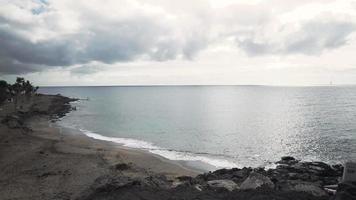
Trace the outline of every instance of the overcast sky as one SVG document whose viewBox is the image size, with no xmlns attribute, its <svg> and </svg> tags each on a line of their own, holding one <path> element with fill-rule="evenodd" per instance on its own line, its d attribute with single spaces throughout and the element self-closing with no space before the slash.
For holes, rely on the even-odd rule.
<svg viewBox="0 0 356 200">
<path fill-rule="evenodd" d="M 132 0 L 0 0 L 0 77 L 10 81 L 17 76 L 24 76 L 39 85 L 124 85 L 169 84 L 222 84 L 295 85 L 325 85 L 332 81 L 335 84 L 356 84 L 356 0 Z"/>
</svg>

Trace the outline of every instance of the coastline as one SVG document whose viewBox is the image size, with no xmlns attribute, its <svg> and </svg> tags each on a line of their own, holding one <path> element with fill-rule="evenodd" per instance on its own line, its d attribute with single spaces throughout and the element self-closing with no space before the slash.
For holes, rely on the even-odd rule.
<svg viewBox="0 0 356 200">
<path fill-rule="evenodd" d="M 164 162 L 168 162 L 173 164 L 178 165 L 183 168 L 196 173 L 205 173 L 210 171 L 214 171 L 225 167 L 218 167 L 213 165 L 208 162 L 201 161 L 195 157 L 192 159 L 181 158 L 183 159 L 177 159 L 177 156 L 168 156 L 161 153 L 164 152 L 169 152 L 174 150 L 165 149 L 153 146 L 148 142 L 134 139 L 126 138 L 107 137 L 90 131 L 82 130 L 69 127 L 66 127 L 62 125 L 58 125 L 58 128 L 66 130 L 66 132 L 70 132 L 74 134 L 80 134 L 91 140 L 100 141 L 115 148 L 136 151 L 158 158 Z M 139 145 L 136 143 L 144 143 L 144 145 Z M 224 168 L 234 168 L 229 166 Z M 185 154 L 188 152 L 180 152 Z M 203 157 L 207 159 L 207 157 Z"/>
<path fill-rule="evenodd" d="M 118 159 L 126 162 L 124 163 L 130 163 L 139 168 L 145 169 L 153 173 L 159 173 L 173 177 L 178 176 L 195 176 L 199 174 L 204 172 L 197 169 L 192 168 L 178 161 L 170 160 L 159 155 L 141 149 L 126 147 L 117 143 L 92 138 L 86 135 L 79 130 L 67 128 L 59 125 L 55 123 L 48 122 L 53 128 L 57 129 L 58 133 L 68 140 L 78 140 L 83 145 L 97 150 L 103 153 L 104 157 L 110 162 L 114 164 L 118 161 L 117 155 L 125 158 Z"/>
<path fill-rule="evenodd" d="M 8 116 L 12 117 L 5 123 L 0 123 L 0 170 L 0 193 L 2 199 L 55 199 L 57 195 L 64 193 L 74 199 L 78 197 L 94 183 L 100 176 L 113 176 L 119 173 L 126 176 L 143 178 L 151 176 L 162 175 L 170 179 L 180 176 L 194 176 L 201 172 L 189 169 L 178 163 L 148 152 L 124 147 L 117 144 L 90 138 L 81 133 L 58 126 L 54 121 L 71 111 L 68 103 L 73 100 L 59 96 L 49 95 L 40 95 L 29 103 L 23 103 L 23 119 L 17 119 L 18 116 L 10 104 L 2 106 L 0 121 L 4 122 Z M 57 105 L 53 105 L 53 101 L 63 101 Z M 39 188 L 42 192 L 38 195 Z M 66 184 L 69 187 L 61 187 Z"/>
<path fill-rule="evenodd" d="M 343 165 L 330 165 L 320 162 L 303 162 L 291 157 L 285 157 L 277 163 L 276 169 L 252 168 L 245 168 L 222 169 L 211 172 L 199 174 L 200 172 L 188 167 L 185 163 L 172 161 L 146 151 L 124 147 L 112 142 L 102 141 L 91 138 L 77 131 L 58 126 L 55 122 L 73 109 L 69 103 L 77 100 L 57 95 L 36 95 L 29 101 L 22 101 L 21 110 L 16 110 L 12 104 L 2 105 L 0 115 L 0 197 L 5 200 L 16 199 L 59 199 L 63 200 L 140 199 L 242 199 L 282 199 L 295 200 L 300 199 L 321 200 L 334 199 L 335 189 L 328 189 L 330 184 L 334 188 L 339 184 L 338 190 L 342 191 L 347 187 L 339 183 L 342 177 Z"/>
</svg>

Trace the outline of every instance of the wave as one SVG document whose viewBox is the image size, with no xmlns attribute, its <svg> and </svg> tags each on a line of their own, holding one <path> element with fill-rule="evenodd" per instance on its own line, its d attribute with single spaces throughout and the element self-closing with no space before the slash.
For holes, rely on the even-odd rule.
<svg viewBox="0 0 356 200">
<path fill-rule="evenodd" d="M 145 150 L 149 151 L 151 153 L 159 155 L 170 160 L 183 161 L 199 161 L 213 166 L 217 168 L 231 168 L 240 167 L 236 163 L 229 161 L 225 159 L 218 158 L 214 158 L 214 156 L 207 153 L 197 153 L 186 151 L 180 151 L 169 149 L 159 147 L 149 142 L 134 139 L 126 138 L 121 138 L 104 136 L 84 129 L 79 129 L 82 133 L 91 138 L 104 141 L 108 141 L 116 143 L 122 145 L 126 147 Z M 205 156 L 209 154 L 211 156 Z"/>
</svg>

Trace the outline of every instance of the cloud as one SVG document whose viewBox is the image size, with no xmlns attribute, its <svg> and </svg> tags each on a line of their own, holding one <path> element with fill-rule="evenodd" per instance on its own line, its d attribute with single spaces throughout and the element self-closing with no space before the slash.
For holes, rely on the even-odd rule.
<svg viewBox="0 0 356 200">
<path fill-rule="evenodd" d="M 300 54 L 311 56 L 322 54 L 325 50 L 336 49 L 348 44 L 348 40 L 355 30 L 356 19 L 354 9 L 351 5 L 352 1 L 317 0 L 312 2 L 306 0 L 294 1 L 271 0 L 267 2 L 258 0 L 252 1 L 243 0 L 239 1 L 227 0 L 220 4 L 211 4 L 205 0 L 176 1 L 158 0 L 108 0 L 104 2 L 99 0 L 79 0 L 75 1 L 67 0 L 0 0 L 1 5 L 0 10 L 0 74 L 21 74 L 41 71 L 54 68 L 69 68 L 73 74 L 91 74 L 99 71 L 91 64 L 114 65 L 118 63 L 146 61 L 194 60 L 200 52 L 227 45 L 231 45 L 251 56 L 267 55 L 272 56 L 282 56 Z"/>
<path fill-rule="evenodd" d="M 269 54 L 287 55 L 292 54 L 319 55 L 324 51 L 330 49 L 335 49 L 347 44 L 348 38 L 356 29 L 356 24 L 346 21 L 330 21 L 326 22 L 320 21 L 312 21 L 301 25 L 300 28 L 287 34 L 283 33 L 276 34 L 282 37 L 275 42 L 273 40 L 267 39 L 258 41 L 258 38 L 253 36 L 242 39 L 241 40 L 237 39 L 237 42 L 240 48 L 245 51 L 248 55 L 255 56 Z"/>
<path fill-rule="evenodd" d="M 94 74 L 98 72 L 103 71 L 104 67 L 103 64 L 98 63 L 94 62 L 95 63 L 84 64 L 86 65 L 77 66 L 71 69 L 70 72 L 73 75 L 81 76 L 86 75 Z"/>
<path fill-rule="evenodd" d="M 259 56 L 263 55 L 274 56 L 282 56 L 300 54 L 311 56 L 320 55 L 326 50 L 336 49 L 348 44 L 350 37 L 355 31 L 356 19 L 355 10 L 352 6 L 353 1 L 343 1 L 343 2 L 331 0 L 319 1 L 292 1 L 270 0 L 268 1 L 261 1 L 257 3 L 247 4 L 236 3 L 217 10 L 216 21 L 214 25 L 217 29 L 217 41 L 223 41 L 227 39 L 236 43 L 238 48 L 244 52 L 249 56 Z"/>
<path fill-rule="evenodd" d="M 6 1 L 4 6 L 0 11 L 0 58 L 2 64 L 0 69 L 2 73 L 23 73 L 39 71 L 43 70 L 43 66 L 54 67 L 63 67 L 88 63 L 95 61 L 110 64 L 118 62 L 126 62 L 143 59 L 163 61 L 173 59 L 192 59 L 196 53 L 206 45 L 206 38 L 203 34 L 206 27 L 198 28 L 204 24 L 199 17 L 189 16 L 193 23 L 184 23 L 166 11 L 154 6 L 125 0 L 117 1 L 109 1 L 103 6 L 101 1 L 94 0 L 90 1 L 75 2 L 63 0 L 59 3 L 55 1 L 29 1 L 17 2 Z M 29 64 L 27 70 L 23 65 Z M 29 2 L 31 6 L 24 6 Z M 23 66 L 19 67 L 18 62 Z"/>
<path fill-rule="evenodd" d="M 36 72 L 40 71 L 45 70 L 49 67 L 45 65 L 40 65 L 36 64 L 36 65 L 25 63 L 23 63 L 6 58 L 1 58 L 0 56 L 0 75 L 3 74 L 23 74 L 27 73 Z"/>
</svg>

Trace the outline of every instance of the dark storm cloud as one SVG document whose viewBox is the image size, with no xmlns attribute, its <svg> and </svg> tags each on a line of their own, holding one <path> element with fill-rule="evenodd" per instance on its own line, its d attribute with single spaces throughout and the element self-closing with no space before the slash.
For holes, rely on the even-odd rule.
<svg viewBox="0 0 356 200">
<path fill-rule="evenodd" d="M 81 16 L 80 21 L 80 29 L 71 34 L 60 34 L 60 29 L 58 36 L 50 37 L 45 37 L 38 40 L 33 40 L 37 29 L 43 29 L 44 31 L 55 32 L 55 28 L 51 27 L 56 21 L 51 22 L 49 25 L 42 27 L 37 27 L 36 23 L 27 23 L 17 20 L 9 19 L 0 12 L 0 73 L 7 74 L 14 74 L 34 72 L 59 66 L 64 67 L 76 65 L 84 65 L 91 62 L 98 62 L 109 64 L 132 61 L 139 59 L 148 59 L 160 61 L 175 59 L 178 57 L 191 59 L 197 52 L 205 46 L 205 37 L 195 37 L 187 38 L 183 35 L 176 34 L 176 27 L 170 25 L 155 16 L 148 16 L 141 14 L 134 16 L 124 17 L 121 19 L 108 19 L 96 13 L 86 13 Z M 40 0 L 41 4 L 36 10 L 32 9 L 29 12 L 36 17 L 35 20 L 43 20 L 42 15 L 45 10 L 47 12 L 48 3 L 44 3 Z M 49 17 L 52 16 L 46 13 Z"/>
<path fill-rule="evenodd" d="M 73 58 L 73 50 L 70 45 L 70 41 L 64 40 L 54 40 L 39 42 L 34 43 L 17 35 L 16 33 L 11 32 L 11 30 L 6 30 L 0 29 L 0 41 L 1 45 L 0 50 L 0 58 L 3 59 L 8 58 L 14 61 L 24 63 L 42 65 L 54 66 L 71 65 Z"/>
<path fill-rule="evenodd" d="M 35 65 L 26 63 L 22 63 L 11 59 L 5 58 L 0 57 L 0 75 L 3 74 L 23 74 L 32 72 L 36 72 L 41 71 L 47 69 L 48 66 L 42 65 Z"/>
<path fill-rule="evenodd" d="M 19 74 L 40 71 L 52 66 L 68 66 L 74 63 L 74 57 L 75 53 L 72 48 L 69 41 L 63 40 L 58 41 L 56 40 L 41 42 L 34 43 L 6 30 L 0 29 L 0 73 L 13 74 Z"/>
<path fill-rule="evenodd" d="M 257 39 L 253 37 L 248 37 L 241 40 L 237 40 L 239 47 L 243 50 L 249 55 L 253 56 L 273 54 L 282 55 L 295 54 L 316 55 L 321 54 L 324 50 L 331 49 L 335 49 L 347 44 L 348 40 L 348 36 L 356 30 L 356 24 L 349 22 L 342 22 L 338 21 L 322 22 L 315 21 L 303 24 L 300 29 L 279 40 L 278 43 L 267 40 L 263 41 L 257 41 Z"/>
<path fill-rule="evenodd" d="M 32 42 L 8 30 L 0 29 L 0 59 L 2 63 L 0 67 L 1 72 L 6 73 L 12 72 L 17 73 L 21 72 L 25 73 L 33 71 L 33 72 L 42 70 L 46 66 L 69 66 L 77 64 L 84 64 L 93 61 L 97 61 L 110 64 L 117 62 L 122 62 L 131 61 L 142 56 L 146 56 L 150 59 L 162 61 L 170 59 L 174 59 L 181 54 L 187 58 L 191 58 L 200 49 L 203 44 L 200 45 L 193 41 L 183 46 L 172 39 L 164 40 L 160 40 L 160 36 L 171 33 L 165 31 L 160 27 L 147 20 L 139 21 L 135 21 L 116 23 L 102 29 L 97 28 L 90 30 L 91 34 L 83 33 L 78 34 L 68 37 L 37 42 Z M 13 63 L 25 63 L 29 65 L 28 69 L 24 66 L 19 68 L 17 64 Z"/>
<path fill-rule="evenodd" d="M 0 68 L 1 72 L 6 73 L 12 72 L 17 73 L 21 72 L 25 73 L 33 71 L 40 71 L 46 66 L 70 66 L 76 64 L 81 64 L 96 61 L 112 64 L 110 63 L 131 61 L 140 56 L 146 55 L 151 59 L 163 61 L 164 60 L 176 58 L 182 51 L 186 57 L 191 57 L 195 51 L 199 50 L 195 45 L 191 47 L 188 45 L 182 50 L 180 44 L 175 44 L 175 41 L 159 41 L 159 29 L 152 25 L 144 22 L 138 24 L 116 24 L 116 28 L 109 30 L 95 30 L 91 36 L 83 35 L 78 35 L 68 38 L 64 38 L 40 42 L 32 42 L 20 37 L 13 33 L 0 29 L 0 56 L 1 64 Z M 144 31 L 129 30 L 130 26 L 138 27 L 144 29 Z M 76 41 L 80 40 L 80 45 L 84 45 L 84 49 L 78 49 Z M 28 69 L 24 65 L 19 68 L 19 65 L 13 63 L 25 63 L 29 65 Z"/>
</svg>

